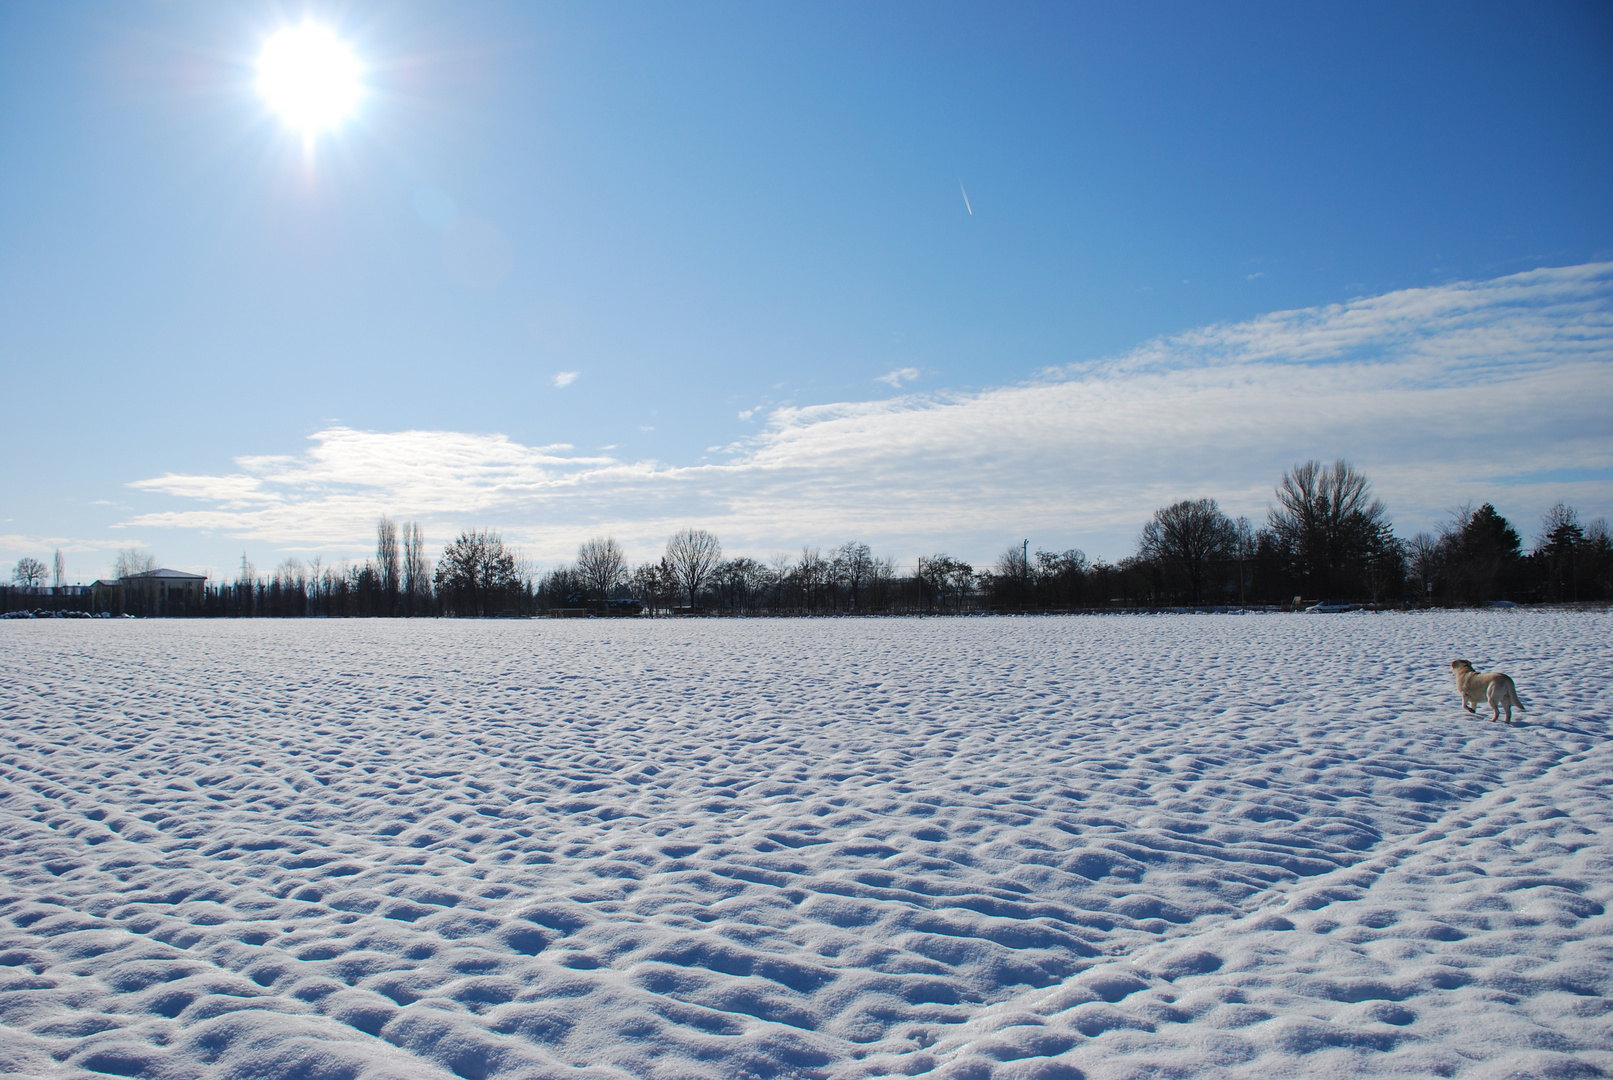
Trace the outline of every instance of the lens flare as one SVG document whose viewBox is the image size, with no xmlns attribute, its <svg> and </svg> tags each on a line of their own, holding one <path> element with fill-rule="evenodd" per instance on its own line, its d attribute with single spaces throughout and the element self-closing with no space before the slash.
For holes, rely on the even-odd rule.
<svg viewBox="0 0 1613 1080">
<path fill-rule="evenodd" d="M 265 44 L 258 62 L 258 86 L 268 103 L 287 122 L 310 138 L 317 132 L 334 127 L 353 110 L 361 94 L 359 65 L 349 49 L 329 29 L 311 23 L 277 32 Z"/>
</svg>

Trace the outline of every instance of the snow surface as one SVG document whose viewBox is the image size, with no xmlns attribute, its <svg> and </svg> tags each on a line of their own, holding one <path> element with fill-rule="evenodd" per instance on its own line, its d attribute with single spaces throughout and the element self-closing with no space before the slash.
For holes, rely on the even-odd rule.
<svg viewBox="0 0 1613 1080">
<path fill-rule="evenodd" d="M 1608 749 L 1613 621 L 1606 613 L 1525 612 L 780 621 L 17 622 L 0 628 L 0 1072 L 37 1077 L 551 1078 L 1314 1076 L 1574 1076 L 1613 1072 L 1613 753 Z M 1513 729 L 1461 711 L 1447 662 L 1458 655 L 1514 674 L 1528 710 Z"/>
</svg>

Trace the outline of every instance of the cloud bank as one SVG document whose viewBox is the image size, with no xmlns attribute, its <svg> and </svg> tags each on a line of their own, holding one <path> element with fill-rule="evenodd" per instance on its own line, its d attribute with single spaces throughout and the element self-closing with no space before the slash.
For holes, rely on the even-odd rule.
<svg viewBox="0 0 1613 1080">
<path fill-rule="evenodd" d="M 1545 505 L 1564 497 L 1592 517 L 1613 509 L 1613 264 L 1593 264 L 1392 293 L 1329 306 L 1287 311 L 1157 339 L 1117 358 L 1050 369 L 1026 382 L 964 393 L 936 393 L 775 409 L 760 433 L 728 447 L 724 462 L 689 466 L 575 453 L 569 446 L 527 447 L 501 436 L 432 431 L 366 432 L 337 427 L 316 433 L 302 455 L 237 459 L 237 471 L 217 476 L 165 475 L 130 486 L 189 504 L 134 516 L 128 526 L 214 530 L 287 548 L 364 550 L 378 512 L 423 520 L 435 539 L 474 523 L 499 526 L 540 559 L 567 559 L 584 536 L 609 530 L 646 557 L 677 527 L 694 522 L 716 531 L 731 550 L 758 553 L 857 536 L 901 557 L 941 549 L 981 559 L 1021 537 L 1118 556 L 1154 507 L 1176 499 L 1211 494 L 1233 512 L 1262 517 L 1280 471 L 1301 459 L 1347 457 L 1367 472 L 1403 532 L 1428 526 L 1463 501 L 1493 499 L 1528 535 Z"/>
</svg>

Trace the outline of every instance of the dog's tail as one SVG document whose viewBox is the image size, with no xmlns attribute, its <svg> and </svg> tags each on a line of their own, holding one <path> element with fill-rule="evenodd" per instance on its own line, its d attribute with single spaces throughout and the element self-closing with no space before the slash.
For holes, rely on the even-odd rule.
<svg viewBox="0 0 1613 1080">
<path fill-rule="evenodd" d="M 1506 677 L 1504 682 L 1499 687 L 1500 692 L 1499 696 L 1504 700 L 1509 697 L 1512 705 L 1522 711 L 1526 710 L 1517 691 L 1515 682 L 1510 677 Z M 1496 688 L 1494 683 L 1491 688 Z"/>
</svg>

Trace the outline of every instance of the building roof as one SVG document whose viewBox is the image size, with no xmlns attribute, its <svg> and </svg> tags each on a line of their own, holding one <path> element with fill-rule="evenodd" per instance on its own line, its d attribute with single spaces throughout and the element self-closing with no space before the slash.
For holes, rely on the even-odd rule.
<svg viewBox="0 0 1613 1080">
<path fill-rule="evenodd" d="M 163 568 L 126 576 L 121 580 L 125 581 L 147 579 L 172 579 L 195 580 L 206 580 L 206 576 Z"/>
<path fill-rule="evenodd" d="M 98 586 L 109 587 L 121 586 L 122 581 L 118 579 L 98 579 L 93 584 Z"/>
</svg>

